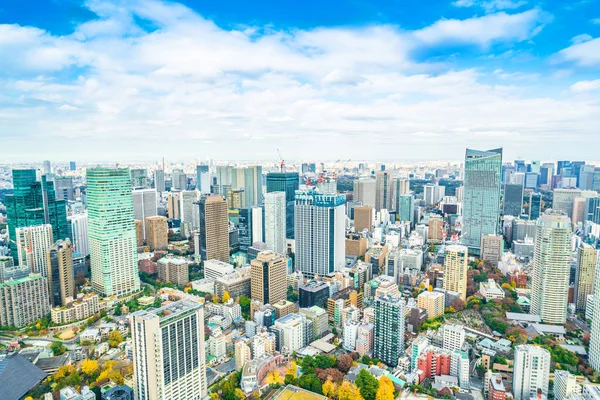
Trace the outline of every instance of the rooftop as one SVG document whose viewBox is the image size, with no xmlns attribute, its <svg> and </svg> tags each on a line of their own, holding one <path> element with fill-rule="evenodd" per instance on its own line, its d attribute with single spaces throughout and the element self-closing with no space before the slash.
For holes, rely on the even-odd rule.
<svg viewBox="0 0 600 400">
<path fill-rule="evenodd" d="M 541 320 L 540 316 L 531 314 L 521 313 L 506 312 L 506 318 L 510 320 L 521 321 L 535 323 L 539 323 L 542 321 Z"/>
<path fill-rule="evenodd" d="M 36 386 L 47 377 L 47 374 L 38 367 L 34 365 L 19 354 L 14 354 L 0 357 L 0 386 L 2 389 L 2 393 L 1 397 L 4 399 L 19 399 L 24 397 L 26 393 Z"/>
<path fill-rule="evenodd" d="M 324 400 L 328 398 L 326 397 L 292 385 L 288 385 L 281 389 L 273 396 L 273 400 Z"/>
</svg>

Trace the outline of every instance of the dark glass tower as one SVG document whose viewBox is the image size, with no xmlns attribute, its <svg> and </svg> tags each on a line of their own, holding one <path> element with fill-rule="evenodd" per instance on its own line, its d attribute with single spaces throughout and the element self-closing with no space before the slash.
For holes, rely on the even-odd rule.
<svg viewBox="0 0 600 400">
<path fill-rule="evenodd" d="M 267 193 L 276 192 L 286 192 L 286 238 L 294 238 L 294 213 L 295 191 L 299 189 L 299 174 L 295 172 L 272 172 L 267 174 Z"/>
<path fill-rule="evenodd" d="M 541 201 L 542 201 L 540 193 L 532 192 L 530 193 L 529 204 L 529 218 L 530 220 L 534 220 L 538 219 L 541 213 Z"/>
<path fill-rule="evenodd" d="M 42 176 L 42 182 L 36 180 L 36 171 L 32 169 L 25 170 L 12 170 L 14 193 L 6 196 L 6 205 L 9 236 L 11 240 L 11 251 L 13 258 L 17 263 L 16 235 L 16 228 L 45 224 L 51 224 L 53 229 L 53 237 L 54 241 L 67 238 L 71 239 L 71 232 L 70 225 L 67 220 L 65 200 L 57 200 L 53 182 L 46 181 L 46 176 Z"/>
</svg>

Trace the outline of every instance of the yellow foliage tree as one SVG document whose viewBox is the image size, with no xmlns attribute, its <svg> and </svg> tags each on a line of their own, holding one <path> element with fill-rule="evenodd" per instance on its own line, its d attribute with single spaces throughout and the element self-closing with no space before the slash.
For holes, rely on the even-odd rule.
<svg viewBox="0 0 600 400">
<path fill-rule="evenodd" d="M 224 291 L 222 298 L 222 303 L 227 303 L 230 299 L 231 298 L 229 293 L 227 292 L 229 291 Z"/>
<path fill-rule="evenodd" d="M 212 298 L 212 302 L 215 304 L 218 304 L 220 302 L 220 298 L 216 295 L 215 294 Z"/>
<path fill-rule="evenodd" d="M 56 381 L 64 378 L 74 372 L 75 370 L 74 366 L 70 365 L 66 365 L 59 368 L 54 376 L 54 380 Z"/>
<path fill-rule="evenodd" d="M 431 285 L 428 286 L 428 291 L 431 292 L 433 291 L 433 286 Z"/>
<path fill-rule="evenodd" d="M 115 368 L 117 364 L 117 362 L 113 360 L 112 360 L 105 362 L 102 366 L 102 371 L 110 370 Z"/>
<path fill-rule="evenodd" d="M 389 377 L 383 376 L 379 381 L 379 386 L 376 393 L 376 400 L 394 400 L 394 387 L 393 383 Z"/>
<path fill-rule="evenodd" d="M 270 384 L 274 383 L 283 384 L 284 380 L 278 370 L 274 370 L 269 373 L 265 379 L 265 383 Z"/>
<path fill-rule="evenodd" d="M 344 381 L 340 386 L 337 392 L 338 400 L 365 400 L 360 393 L 360 389 L 355 385 L 348 381 Z"/>
<path fill-rule="evenodd" d="M 330 380 L 328 380 L 323 384 L 322 389 L 323 395 L 327 396 L 330 399 L 334 399 L 337 395 L 337 385 Z"/>
<path fill-rule="evenodd" d="M 24 399 L 27 400 L 35 400 L 30 396 L 28 396 Z"/>
<path fill-rule="evenodd" d="M 220 396 L 216 393 L 210 393 L 209 396 L 211 400 L 219 400 L 220 398 Z"/>
<path fill-rule="evenodd" d="M 240 388 L 236 388 L 235 391 L 235 395 L 237 399 L 242 400 L 246 398 L 245 394 L 244 393 Z"/>
<path fill-rule="evenodd" d="M 185 293 L 189 293 L 190 292 L 192 288 L 190 287 L 185 287 L 184 291 Z"/>
<path fill-rule="evenodd" d="M 99 365 L 97 360 L 95 360 L 87 359 L 83 361 L 82 366 L 82 371 L 85 375 L 89 376 L 95 373 L 99 369 Z"/>
<path fill-rule="evenodd" d="M 113 348 L 118 346 L 123 340 L 121 333 L 117 330 L 113 330 L 109 335 L 109 346 Z"/>
<path fill-rule="evenodd" d="M 286 372 L 286 374 L 292 375 L 292 376 L 296 377 L 297 371 L 297 365 L 295 361 L 291 361 L 291 362 L 288 366 Z"/>
</svg>

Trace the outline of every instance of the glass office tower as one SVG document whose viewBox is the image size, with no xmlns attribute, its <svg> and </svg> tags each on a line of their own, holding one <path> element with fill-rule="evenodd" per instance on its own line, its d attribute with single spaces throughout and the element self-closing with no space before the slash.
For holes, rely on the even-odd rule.
<svg viewBox="0 0 600 400">
<path fill-rule="evenodd" d="M 267 180 L 266 184 L 267 188 L 267 193 L 276 192 L 286 192 L 286 238 L 294 238 L 294 211 L 295 193 L 299 188 L 299 174 L 295 172 L 272 172 L 267 174 Z"/>
</svg>

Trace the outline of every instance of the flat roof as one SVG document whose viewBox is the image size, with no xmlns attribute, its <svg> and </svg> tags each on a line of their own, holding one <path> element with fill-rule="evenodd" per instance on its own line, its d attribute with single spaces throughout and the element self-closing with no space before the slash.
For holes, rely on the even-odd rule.
<svg viewBox="0 0 600 400">
<path fill-rule="evenodd" d="M 546 332 L 558 334 L 566 334 L 566 329 L 562 326 L 557 325 L 537 324 L 538 323 L 530 325 L 536 330 L 536 331 L 542 333 Z"/>
<path fill-rule="evenodd" d="M 318 394 L 292 385 L 288 385 L 284 388 L 283 388 L 273 396 L 273 399 L 278 400 L 324 400 L 328 398 Z"/>
<path fill-rule="evenodd" d="M 522 313 L 506 312 L 506 318 L 512 320 L 518 321 L 522 321 L 534 323 L 539 323 L 542 321 L 541 320 L 540 316 L 531 314 Z"/>
</svg>

